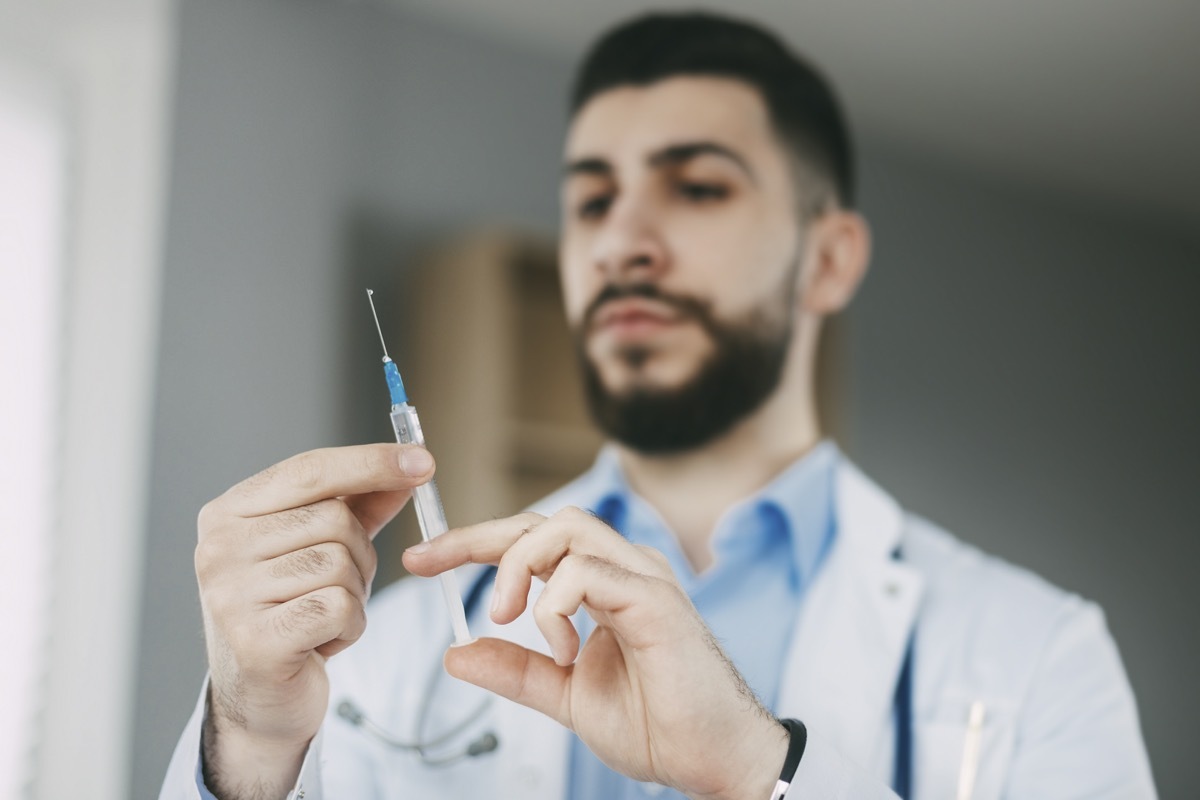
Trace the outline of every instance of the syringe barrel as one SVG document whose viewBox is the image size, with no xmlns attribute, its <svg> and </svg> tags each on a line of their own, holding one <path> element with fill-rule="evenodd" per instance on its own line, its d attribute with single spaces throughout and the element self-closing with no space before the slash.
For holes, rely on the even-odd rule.
<svg viewBox="0 0 1200 800">
<path fill-rule="evenodd" d="M 446 531 L 448 526 L 436 481 L 432 480 L 414 489 L 413 499 L 423 539 L 428 541 Z M 404 444 L 415 444 L 424 446 L 425 442 L 419 418 L 414 408 L 408 403 L 392 406 L 391 418 L 397 442 Z"/>
<path fill-rule="evenodd" d="M 424 446 L 425 442 L 420 422 L 415 409 L 410 403 L 392 405 L 390 415 L 397 442 L 404 444 L 416 444 Z"/>
<path fill-rule="evenodd" d="M 413 501 L 423 540 L 427 542 L 449 529 L 442 502 L 435 481 L 431 480 L 413 489 Z M 471 639 L 467 624 L 464 608 L 456 577 L 452 570 L 439 575 L 448 612 L 450 616 L 456 643 L 463 644 Z M 415 409 L 407 403 L 392 406 L 391 418 L 397 442 L 424 446 L 425 442 L 419 418 Z"/>
</svg>

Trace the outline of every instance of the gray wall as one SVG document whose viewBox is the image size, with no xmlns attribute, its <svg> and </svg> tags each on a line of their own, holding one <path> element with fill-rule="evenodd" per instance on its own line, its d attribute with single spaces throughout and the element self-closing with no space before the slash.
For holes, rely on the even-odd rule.
<svg viewBox="0 0 1200 800">
<path fill-rule="evenodd" d="M 1200 237 L 1137 217 L 1137 209 L 1113 209 L 939 167 L 933 160 L 868 146 L 863 201 L 876 235 L 876 259 L 851 323 L 852 453 L 902 502 L 989 551 L 1022 565 L 1104 606 L 1138 697 L 1146 738 L 1163 797 L 1189 796 L 1200 778 L 1189 730 L 1200 706 L 1193 678 L 1200 650 L 1195 614 L 1200 600 L 1191 568 L 1199 555 L 1200 490 L 1199 368 Z"/>
<path fill-rule="evenodd" d="M 549 231 L 553 225 L 567 66 L 363 5 L 301 0 L 182 0 L 153 482 L 132 785 L 135 797 L 153 796 L 205 669 L 192 563 L 195 511 L 229 484 L 291 453 L 311 447 L 387 437 L 386 421 L 363 416 L 377 397 L 356 397 L 348 387 L 375 387 L 378 357 L 361 287 L 396 289 L 403 257 L 444 231 L 475 222 L 506 220 Z M 924 155 L 904 154 L 878 144 L 866 150 L 864 202 L 878 235 L 875 271 L 851 319 L 852 453 L 908 504 L 964 536 L 1105 604 L 1141 701 L 1145 726 L 1163 795 L 1179 795 L 1197 779 L 1188 745 L 1195 693 L 1188 681 L 1199 643 L 1185 614 L 1198 595 L 1183 579 L 1183 567 L 1197 551 L 1184 518 L 1194 519 L 1197 436 L 1184 430 L 1197 403 L 1194 324 L 1185 313 L 1198 281 L 1196 241 L 1117 212 L 1104 213 L 1024 187 L 998 185 Z"/>
</svg>

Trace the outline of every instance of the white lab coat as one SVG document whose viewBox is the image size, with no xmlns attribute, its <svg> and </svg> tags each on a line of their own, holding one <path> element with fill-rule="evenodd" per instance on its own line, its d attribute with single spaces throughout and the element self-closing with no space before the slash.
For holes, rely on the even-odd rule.
<svg viewBox="0 0 1200 800">
<path fill-rule="evenodd" d="M 836 512 L 839 527 L 835 545 L 803 601 L 783 675 L 777 715 L 805 721 L 810 741 L 788 796 L 799 798 L 888 798 L 894 749 L 893 694 L 907 643 L 915 631 L 913 695 L 914 741 L 913 798 L 957 798 L 970 705 L 982 701 L 985 712 L 973 798 L 1153 798 L 1155 792 L 1132 693 L 1100 609 L 1022 570 L 985 555 L 901 510 L 894 500 L 844 460 L 837 467 Z M 372 603 L 368 631 L 356 645 L 330 661 L 330 714 L 310 750 L 292 798 L 509 798 L 559 800 L 567 795 L 569 732 L 538 713 L 497 697 L 475 731 L 491 727 L 501 742 L 497 752 L 447 767 L 426 767 L 414 755 L 386 748 L 337 716 L 334 710 L 347 697 L 396 736 L 415 738 L 420 706 L 440 661 L 450 624 L 434 582 L 407 579 L 379 594 Z M 203 693 L 168 770 L 161 798 L 195 798 Z M 425 735 L 443 730 L 462 718 L 484 693 L 443 675 Z M 494 626 L 483 612 L 471 617 L 474 635 L 504 637 L 545 652 L 545 645 L 529 613 L 507 627 Z M 535 507 L 545 513 L 586 501 L 586 476 Z M 459 579 L 470 586 L 476 568 L 463 568 Z M 903 561 L 891 558 L 898 545 L 903 545 Z"/>
</svg>

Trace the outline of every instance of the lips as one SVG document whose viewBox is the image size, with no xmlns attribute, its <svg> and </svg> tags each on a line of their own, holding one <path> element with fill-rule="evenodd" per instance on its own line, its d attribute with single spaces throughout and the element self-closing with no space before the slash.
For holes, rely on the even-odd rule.
<svg viewBox="0 0 1200 800">
<path fill-rule="evenodd" d="M 610 301 L 602 306 L 593 317 L 592 329 L 596 331 L 609 330 L 632 332 L 639 330 L 656 329 L 676 322 L 680 315 L 677 311 L 661 303 L 641 298 L 631 298 Z"/>
</svg>

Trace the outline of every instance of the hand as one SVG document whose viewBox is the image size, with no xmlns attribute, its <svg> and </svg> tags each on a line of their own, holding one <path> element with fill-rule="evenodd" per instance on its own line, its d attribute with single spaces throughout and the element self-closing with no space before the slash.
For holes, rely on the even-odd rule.
<svg viewBox="0 0 1200 800">
<path fill-rule="evenodd" d="M 571 729 L 606 765 L 635 779 L 669 785 L 693 797 L 766 798 L 772 791 L 787 750 L 787 731 L 763 708 L 724 653 L 675 579 L 665 558 L 654 549 L 633 545 L 591 514 L 570 507 L 549 518 L 530 513 L 451 531 L 405 553 L 404 564 L 416 575 L 431 576 L 468 562 L 498 564 L 491 619 L 504 625 L 525 612 L 533 576 L 547 584 L 532 608 L 535 620 L 550 646 L 553 659 L 503 640 L 486 639 L 447 651 L 444 662 L 449 673 L 546 714 Z M 580 653 L 578 635 L 569 617 L 582 606 L 597 624 Z"/>
<path fill-rule="evenodd" d="M 199 514 L 195 564 L 200 590 L 210 672 L 209 712 L 204 733 L 205 783 L 219 797 L 284 795 L 295 782 L 307 746 L 321 724 L 329 700 L 325 661 L 357 640 L 365 630 L 365 605 L 377 562 L 371 539 L 406 503 L 413 487 L 430 480 L 433 460 L 423 448 L 382 444 L 311 451 L 288 459 L 236 485 L 204 507 Z"/>
</svg>

